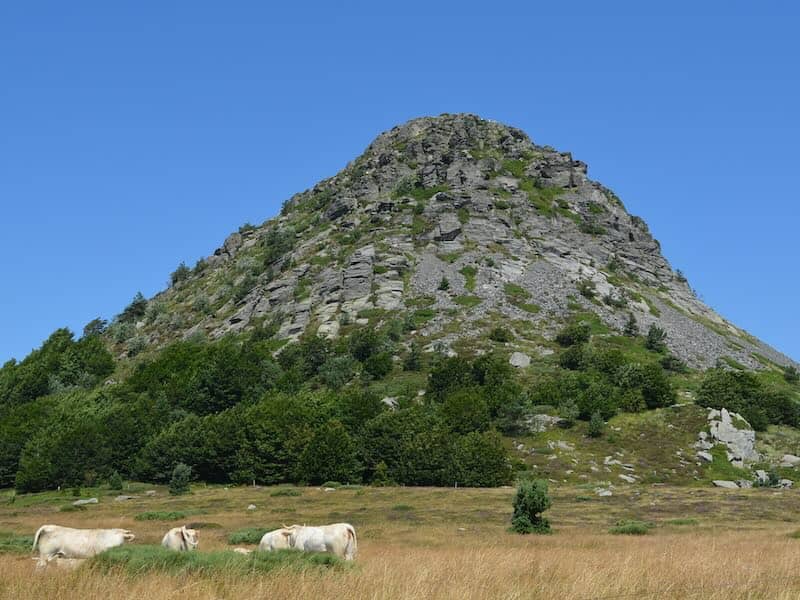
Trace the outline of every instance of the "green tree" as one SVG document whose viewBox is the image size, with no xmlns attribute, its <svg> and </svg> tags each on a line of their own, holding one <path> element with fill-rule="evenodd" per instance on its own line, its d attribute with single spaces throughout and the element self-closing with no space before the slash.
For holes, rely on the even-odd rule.
<svg viewBox="0 0 800 600">
<path fill-rule="evenodd" d="M 190 490 L 190 484 L 192 476 L 192 468 L 183 463 L 178 463 L 173 470 L 169 485 L 169 493 L 172 495 L 182 495 L 188 493 Z"/>
<path fill-rule="evenodd" d="M 360 468 L 357 458 L 355 445 L 342 423 L 334 420 L 326 423 L 317 429 L 300 457 L 300 477 L 313 484 L 320 484 L 326 481 L 355 482 L 360 481 Z"/>
<path fill-rule="evenodd" d="M 503 444 L 502 437 L 494 431 L 484 433 L 472 432 L 458 438 L 455 447 L 454 462 L 456 466 L 456 471 L 454 475 L 455 482 L 466 487 L 496 487 L 510 483 L 512 471 L 507 452 Z"/>
<path fill-rule="evenodd" d="M 121 323 L 132 323 L 144 317 L 147 306 L 147 301 L 144 297 L 141 292 L 137 292 L 130 304 L 117 316 L 117 320 Z"/>
<path fill-rule="evenodd" d="M 605 430 L 605 426 L 606 424 L 600 412 L 594 412 L 591 417 L 589 421 L 588 430 L 588 436 L 594 438 L 598 438 L 602 436 Z"/>
<path fill-rule="evenodd" d="M 513 501 L 512 530 L 520 534 L 539 533 L 550 533 L 550 522 L 541 514 L 551 507 L 551 502 L 548 492 L 547 482 L 543 480 L 520 481 Z"/>
<path fill-rule="evenodd" d="M 645 347 L 652 351 L 660 353 L 666 351 L 667 347 L 666 344 L 667 334 L 663 329 L 654 324 L 651 324 L 648 330 L 645 341 Z"/>
<path fill-rule="evenodd" d="M 443 402 L 441 409 L 444 420 L 448 427 L 454 432 L 464 434 L 475 431 L 481 432 L 488 429 L 490 421 L 489 410 L 480 389 L 476 388 L 458 390 L 448 395 Z"/>
<path fill-rule="evenodd" d="M 636 319 L 633 313 L 629 313 L 628 319 L 624 327 L 623 331 L 623 335 L 630 337 L 635 337 L 639 335 L 639 327 Z"/>
<path fill-rule="evenodd" d="M 567 347 L 588 342 L 591 336 L 591 330 L 589 325 L 584 322 L 569 324 L 557 334 L 556 339 L 557 343 L 563 347 Z"/>
</svg>

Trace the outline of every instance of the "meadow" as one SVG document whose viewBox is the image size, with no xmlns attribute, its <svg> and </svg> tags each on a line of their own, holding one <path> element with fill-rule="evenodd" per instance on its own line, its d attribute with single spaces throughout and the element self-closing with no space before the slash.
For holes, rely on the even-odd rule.
<svg viewBox="0 0 800 600">
<path fill-rule="evenodd" d="M 16 496 L 0 493 L 0 598 L 26 599 L 175 598 L 450 598 L 564 599 L 659 598 L 800 598 L 800 540 L 797 536 L 800 495 L 795 490 L 723 490 L 701 487 L 629 486 L 603 498 L 580 486 L 553 486 L 553 507 L 547 514 L 554 528 L 552 535 L 522 536 L 508 532 L 513 488 L 477 489 L 344 487 L 327 492 L 319 488 L 261 487 L 194 487 L 190 495 L 171 497 L 164 488 L 134 485 L 123 493 L 140 496 L 120 503 L 113 500 L 120 492 L 103 489 L 82 490 L 101 501 L 82 510 L 71 510 L 71 492 L 53 492 Z M 339 521 L 352 522 L 359 535 L 359 553 L 354 565 L 325 560 L 294 560 L 289 556 L 268 563 L 230 554 L 233 547 L 251 547 L 260 530 L 292 523 L 318 524 Z M 29 545 L 34 531 L 45 522 L 76 527 L 125 527 L 138 535 L 120 561 L 97 561 L 71 573 L 54 569 L 35 573 Z M 133 568 L 124 561 L 143 553 L 133 548 L 158 544 L 165 531 L 178 524 L 190 524 L 199 529 L 202 560 L 163 568 Z M 614 535 L 609 530 L 631 521 L 641 521 L 645 535 Z M 143 496 L 144 489 L 156 489 L 155 497 Z"/>
</svg>

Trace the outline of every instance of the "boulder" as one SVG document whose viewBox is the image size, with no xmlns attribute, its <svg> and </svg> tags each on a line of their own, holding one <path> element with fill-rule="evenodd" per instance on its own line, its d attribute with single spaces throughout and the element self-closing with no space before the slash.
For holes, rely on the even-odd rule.
<svg viewBox="0 0 800 600">
<path fill-rule="evenodd" d="M 793 481 L 789 479 L 780 479 L 779 484 L 780 487 L 786 489 L 793 487 Z"/>
<path fill-rule="evenodd" d="M 119 495 L 115 497 L 115 501 L 120 502 L 131 500 L 137 498 L 137 496 L 129 495 Z"/>
<path fill-rule="evenodd" d="M 786 454 L 781 458 L 780 467 L 797 467 L 800 463 L 800 457 L 790 454 Z"/>
<path fill-rule="evenodd" d="M 770 479 L 768 473 L 764 470 L 755 470 L 755 479 L 757 483 L 763 486 L 768 484 Z"/>
<path fill-rule="evenodd" d="M 712 462 L 713 461 L 713 457 L 712 456 L 709 452 L 701 450 L 696 453 L 697 457 L 708 462 Z"/>
<path fill-rule="evenodd" d="M 624 474 L 619 474 L 618 477 L 624 481 L 628 483 L 636 483 L 636 478 L 632 476 Z"/>
<path fill-rule="evenodd" d="M 247 507 L 247 510 L 250 511 L 256 510 L 257 506 L 253 504 L 249 504 Z"/>
<path fill-rule="evenodd" d="M 528 355 L 521 352 L 513 352 L 509 359 L 509 364 L 514 367 L 519 368 L 524 368 L 528 367 L 531 363 L 531 359 Z"/>
<path fill-rule="evenodd" d="M 604 488 L 595 488 L 595 492 L 597 496 L 604 497 L 608 497 L 613 495 L 613 493 L 610 489 Z"/>
<path fill-rule="evenodd" d="M 716 487 L 728 489 L 740 489 L 736 482 L 727 480 L 715 480 L 711 483 Z"/>
<path fill-rule="evenodd" d="M 97 498 L 93 497 L 93 498 L 84 499 L 80 499 L 73 502 L 73 506 L 82 506 L 92 504 L 98 504 L 98 501 L 99 502 Z"/>
<path fill-rule="evenodd" d="M 755 448 L 755 432 L 746 420 L 736 413 L 730 413 L 727 409 L 723 408 L 718 411 L 714 409 L 710 410 L 708 416 L 711 440 L 722 443 L 727 447 L 729 460 L 737 466 L 744 466 L 745 463 L 757 461 L 760 457 Z"/>
</svg>

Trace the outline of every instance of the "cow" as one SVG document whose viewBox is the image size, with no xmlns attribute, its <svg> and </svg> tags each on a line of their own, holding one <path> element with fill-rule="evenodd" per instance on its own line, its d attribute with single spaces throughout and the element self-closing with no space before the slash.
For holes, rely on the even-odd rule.
<svg viewBox="0 0 800 600">
<path fill-rule="evenodd" d="M 284 526 L 280 529 L 271 531 L 264 534 L 260 541 L 258 549 L 260 551 L 274 551 L 289 548 L 289 538 L 291 533 L 290 529 Z"/>
<path fill-rule="evenodd" d="M 163 538 L 161 544 L 166 549 L 177 551 L 189 551 L 196 550 L 199 543 L 198 536 L 198 532 L 194 529 L 189 529 L 185 526 L 174 528 L 168 531 Z"/>
<path fill-rule="evenodd" d="M 330 525 L 314 527 L 295 525 L 284 528 L 289 531 L 288 537 L 289 547 L 304 551 L 332 553 L 348 561 L 354 560 L 357 552 L 357 540 L 355 531 L 351 524 L 344 523 L 339 523 Z"/>
<path fill-rule="evenodd" d="M 56 558 L 81 559 L 89 558 L 106 550 L 123 544 L 136 538 L 131 531 L 123 529 L 77 529 L 53 525 L 44 525 L 38 529 L 35 535 L 32 550 L 39 552 L 38 568 L 44 567 L 52 560 Z"/>
</svg>

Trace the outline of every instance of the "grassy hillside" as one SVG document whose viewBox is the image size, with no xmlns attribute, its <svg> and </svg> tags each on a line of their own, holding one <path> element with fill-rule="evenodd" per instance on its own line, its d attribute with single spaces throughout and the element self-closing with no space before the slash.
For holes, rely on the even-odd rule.
<svg viewBox="0 0 800 600">
<path fill-rule="evenodd" d="M 317 488 L 249 488 L 195 487 L 191 495 L 173 499 L 159 486 L 157 496 L 114 503 L 110 490 L 90 489 L 101 503 L 77 512 L 59 512 L 59 507 L 71 499 L 69 492 L 33 494 L 8 505 L 8 494 L 0 498 L 1 537 L 28 540 L 38 526 L 48 521 L 76 527 L 117 526 L 132 529 L 138 536 L 126 551 L 77 572 L 54 571 L 34 576 L 34 563 L 25 552 L 10 551 L 0 543 L 0 598 L 22 600 L 43 597 L 97 599 L 113 596 L 161 599 L 188 593 L 197 599 L 254 597 L 315 598 L 518 598 L 578 600 L 609 597 L 732 598 L 795 598 L 800 592 L 797 523 L 800 498 L 795 491 L 747 490 L 738 491 L 650 486 L 627 490 L 608 498 L 587 497 L 583 489 L 569 485 L 552 486 L 553 508 L 547 513 L 555 529 L 550 536 L 521 536 L 507 532 L 513 489 L 355 488 L 325 492 Z M 215 561 L 244 560 L 228 554 L 230 536 L 240 531 L 277 526 L 283 522 L 317 523 L 348 520 L 358 529 L 359 555 L 352 568 L 301 566 L 294 560 L 267 572 L 222 570 L 207 566 Z M 175 521 L 135 520 L 143 512 L 184 512 L 199 530 L 202 556 L 193 561 L 208 567 L 189 576 L 173 571 L 175 562 L 130 572 L 124 557 L 160 556 L 146 552 Z M 645 536 L 613 535 L 610 530 L 622 521 L 648 523 Z M 127 493 L 141 494 L 147 487 L 135 485 Z"/>
</svg>

